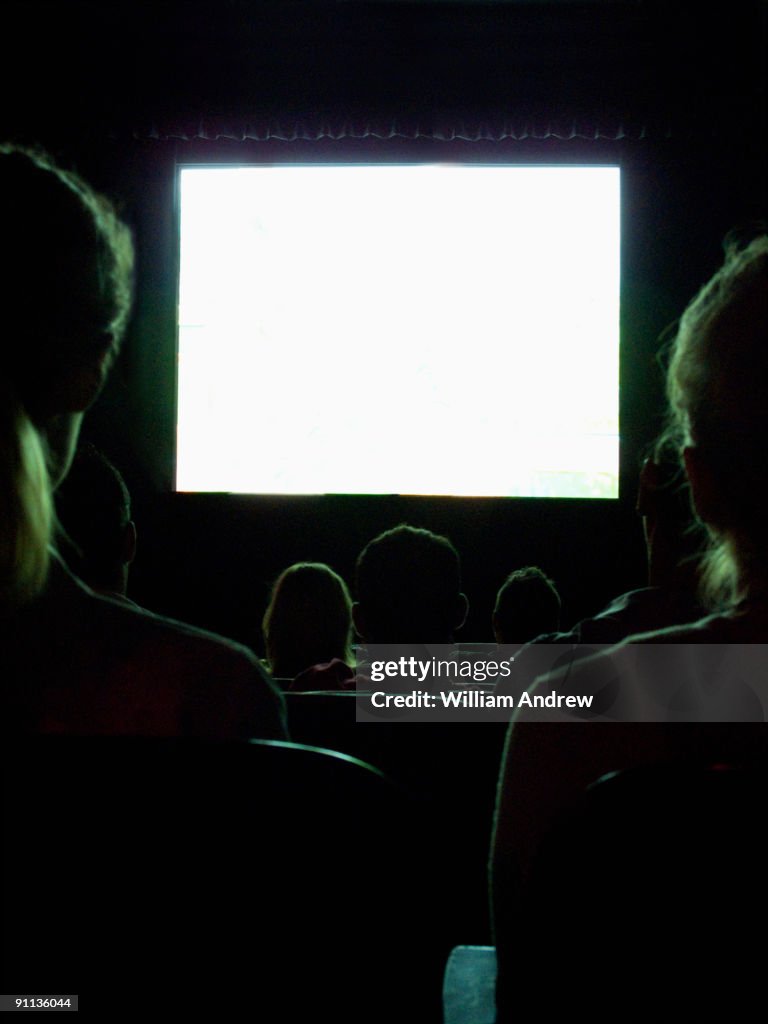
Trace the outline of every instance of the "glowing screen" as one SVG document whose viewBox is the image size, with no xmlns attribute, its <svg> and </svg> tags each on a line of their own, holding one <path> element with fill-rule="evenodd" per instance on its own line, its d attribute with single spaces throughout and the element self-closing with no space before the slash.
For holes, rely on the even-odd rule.
<svg viewBox="0 0 768 1024">
<path fill-rule="evenodd" d="M 291 494 L 327 493 L 563 497 L 618 497 L 620 172 L 616 167 L 421 164 L 184 167 L 180 172 L 180 254 L 176 485 L 182 491 Z"/>
</svg>

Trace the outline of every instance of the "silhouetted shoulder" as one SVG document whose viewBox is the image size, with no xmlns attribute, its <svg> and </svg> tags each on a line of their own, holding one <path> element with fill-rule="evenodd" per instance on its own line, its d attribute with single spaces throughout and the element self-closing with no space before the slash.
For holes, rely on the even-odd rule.
<svg viewBox="0 0 768 1024">
<path fill-rule="evenodd" d="M 742 612 L 736 611 L 712 614 L 687 624 L 635 635 L 628 639 L 634 644 L 644 643 L 665 644 L 735 644 L 768 643 L 768 606 L 760 604 Z"/>
<path fill-rule="evenodd" d="M 244 646 L 211 633 L 93 593 L 57 561 L 45 596 L 16 617 L 11 672 L 15 719 L 34 731 L 86 734 L 185 735 L 211 739 L 244 738 L 286 738 L 282 697 L 262 670 L 254 654 Z"/>
</svg>

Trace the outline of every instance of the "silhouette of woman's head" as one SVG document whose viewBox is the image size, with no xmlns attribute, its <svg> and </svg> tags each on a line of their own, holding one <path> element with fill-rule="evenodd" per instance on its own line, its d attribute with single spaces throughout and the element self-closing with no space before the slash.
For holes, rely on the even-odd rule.
<svg viewBox="0 0 768 1024">
<path fill-rule="evenodd" d="M 697 514 L 707 526 L 713 542 L 705 566 L 705 580 L 710 599 L 718 597 L 734 602 L 764 588 L 768 573 L 768 534 L 765 527 L 768 492 L 768 461 L 765 454 L 768 430 L 768 236 L 760 236 L 744 247 L 728 250 L 724 264 L 685 309 L 671 352 L 667 380 L 672 427 L 683 456 Z"/>
<path fill-rule="evenodd" d="M 351 663 L 351 641 L 352 637 L 351 598 L 344 580 L 324 563 L 297 563 L 284 570 L 273 585 L 270 601 L 262 623 L 268 663 L 274 677 L 292 678 L 312 665 L 328 662 L 335 658 Z"/>
<path fill-rule="evenodd" d="M 3 269 L 0 279 L 4 365 L 0 383 L 0 604 L 14 605 L 34 597 L 43 588 L 47 574 L 52 517 L 51 490 L 64 476 L 71 460 L 83 414 L 100 391 L 119 346 L 130 308 L 133 251 L 130 235 L 109 204 L 74 173 L 59 168 L 44 152 L 0 143 L 0 221 L 2 225 Z"/>
</svg>

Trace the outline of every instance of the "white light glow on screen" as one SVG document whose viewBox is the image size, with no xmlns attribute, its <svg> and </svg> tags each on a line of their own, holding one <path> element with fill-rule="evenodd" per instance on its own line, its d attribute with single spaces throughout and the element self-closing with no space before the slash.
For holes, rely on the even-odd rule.
<svg viewBox="0 0 768 1024">
<path fill-rule="evenodd" d="M 184 168 L 180 173 L 180 261 L 177 488 L 186 491 L 572 497 L 618 497 L 618 457 L 620 175 L 617 167 L 400 166 L 303 166 Z"/>
</svg>

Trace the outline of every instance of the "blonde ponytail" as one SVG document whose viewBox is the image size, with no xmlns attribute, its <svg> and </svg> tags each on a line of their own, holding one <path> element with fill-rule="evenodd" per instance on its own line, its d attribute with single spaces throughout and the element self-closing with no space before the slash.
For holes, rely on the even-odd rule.
<svg viewBox="0 0 768 1024">
<path fill-rule="evenodd" d="M 4 382 L 0 387 L 0 608 L 12 608 L 30 601 L 42 591 L 48 574 L 53 516 L 53 509 L 44 443 L 21 403 Z"/>
</svg>

